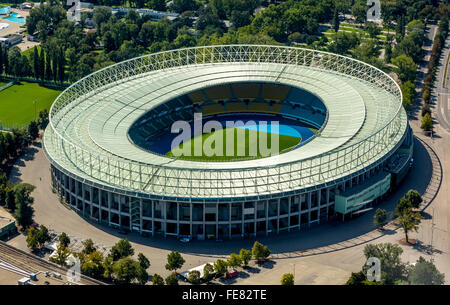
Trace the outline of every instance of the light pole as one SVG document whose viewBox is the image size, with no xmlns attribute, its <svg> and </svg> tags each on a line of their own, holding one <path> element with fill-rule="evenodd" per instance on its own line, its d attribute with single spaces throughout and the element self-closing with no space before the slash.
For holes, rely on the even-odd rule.
<svg viewBox="0 0 450 305">
<path fill-rule="evenodd" d="M 293 280 L 295 286 L 295 263 L 292 263 L 293 267 Z"/>
<path fill-rule="evenodd" d="M 434 258 L 433 260 L 433 243 L 434 227 L 434 210 L 435 210 L 433 206 L 432 209 L 432 218 L 431 231 L 431 235 L 430 248 L 431 254 L 430 252 L 431 257 L 430 261 L 433 262 Z"/>
</svg>

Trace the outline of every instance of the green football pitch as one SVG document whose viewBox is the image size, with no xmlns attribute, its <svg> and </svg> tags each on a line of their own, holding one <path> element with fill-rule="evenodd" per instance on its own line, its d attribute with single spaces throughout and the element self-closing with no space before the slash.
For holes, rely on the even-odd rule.
<svg viewBox="0 0 450 305">
<path fill-rule="evenodd" d="M 235 161 L 262 158 L 266 156 L 264 151 L 260 151 L 259 146 L 259 139 L 266 139 L 267 144 L 262 146 L 271 149 L 272 134 L 268 133 L 245 129 L 241 129 L 238 136 L 238 128 L 228 128 L 201 135 L 191 139 L 187 142 L 181 144 L 165 155 L 167 156 L 185 160 L 209 162 L 218 162 Z M 278 145 L 279 147 L 277 151 L 280 153 L 287 151 L 300 143 L 302 138 L 284 135 L 279 135 Z M 203 149 L 200 154 L 195 154 L 195 143 L 200 143 L 200 137 Z M 234 140 L 227 153 L 227 138 Z M 222 149 L 217 144 L 222 137 Z M 208 154 L 207 147 L 214 148 Z M 183 150 L 185 144 L 187 147 Z M 234 136 L 230 135 L 234 132 Z M 182 151 L 181 156 L 179 151 Z M 220 150 L 223 153 L 220 155 Z"/>
<path fill-rule="evenodd" d="M 0 120 L 5 127 L 20 127 L 26 125 L 35 118 L 35 110 L 37 116 L 42 109 L 49 109 L 53 102 L 60 93 L 61 91 L 51 89 L 38 85 L 40 84 L 34 83 L 21 82 L 1 91 L 0 92 Z M 36 101 L 36 107 L 35 109 L 34 101 Z"/>
</svg>

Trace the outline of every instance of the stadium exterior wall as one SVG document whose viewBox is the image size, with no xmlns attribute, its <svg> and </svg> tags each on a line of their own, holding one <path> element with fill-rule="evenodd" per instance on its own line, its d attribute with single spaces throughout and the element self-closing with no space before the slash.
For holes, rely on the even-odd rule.
<svg viewBox="0 0 450 305">
<path fill-rule="evenodd" d="M 130 231 L 134 231 L 147 236 L 162 236 L 187 237 L 201 240 L 214 238 L 220 240 L 275 234 L 286 231 L 297 231 L 318 224 L 326 222 L 336 214 L 334 209 L 336 193 L 345 191 L 361 184 L 372 177 L 381 173 L 385 168 L 387 159 L 392 154 L 388 154 L 383 159 L 363 171 L 325 185 L 319 185 L 313 188 L 305 189 L 300 189 L 296 192 L 288 194 L 282 193 L 256 198 L 222 198 L 215 200 L 173 198 L 173 200 L 149 198 L 148 194 L 141 194 L 118 189 L 106 188 L 99 185 L 94 185 L 56 166 L 51 166 L 52 185 L 55 192 L 59 194 L 62 203 L 68 205 L 84 217 L 104 225 Z M 363 206 L 372 206 L 386 194 L 381 195 Z"/>
<path fill-rule="evenodd" d="M 220 194 L 220 187 L 214 196 L 197 197 L 191 193 L 183 196 L 186 185 L 174 186 L 174 195 L 147 191 L 138 183 L 132 180 L 132 166 L 137 166 L 141 175 L 141 163 L 131 162 L 125 158 L 119 159 L 127 166 L 117 166 L 121 183 L 112 183 L 117 180 L 109 166 L 115 167 L 108 156 L 108 168 L 102 168 L 103 159 L 99 158 L 98 167 L 98 176 L 93 175 L 97 170 L 91 163 L 97 152 L 86 150 L 64 137 L 66 131 L 57 128 L 71 109 L 71 102 L 94 93 L 102 86 L 111 85 L 132 75 L 146 72 L 153 63 L 144 58 L 122 63 L 102 70 L 87 77 L 63 92 L 52 107 L 49 126 L 44 137 L 44 150 L 51 164 L 52 188 L 59 196 L 62 203 L 69 205 L 81 215 L 101 224 L 137 232 L 144 235 L 186 237 L 201 239 L 213 238 L 221 240 L 279 233 L 285 231 L 293 231 L 324 222 L 335 216 L 335 196 L 352 189 L 370 187 L 370 180 L 388 170 L 388 160 L 399 151 L 407 136 L 411 136 L 404 111 L 401 107 L 401 92 L 397 84 L 385 73 L 358 61 L 327 53 L 293 48 L 264 46 L 214 46 L 203 49 L 195 48 L 176 52 L 194 52 L 195 58 L 204 61 L 225 54 L 230 58 L 217 57 L 221 61 L 230 60 L 252 61 L 253 51 L 268 48 L 272 52 L 264 59 L 288 64 L 294 57 L 296 64 L 328 70 L 336 74 L 345 74 L 362 80 L 387 91 L 396 97 L 398 108 L 390 121 L 371 135 L 351 146 L 325 153 L 316 158 L 318 171 L 313 175 L 312 160 L 308 160 L 310 167 L 293 164 L 280 164 L 289 168 L 288 172 L 279 175 L 278 190 L 247 195 L 228 193 Z M 175 62 L 172 58 L 177 53 L 171 52 L 149 58 L 159 64 L 153 69 L 164 68 L 165 62 L 159 63 L 157 58 L 171 56 L 167 62 Z M 282 177 L 294 177 L 285 192 L 281 186 Z M 385 194 L 364 203 L 363 208 L 378 202 Z M 161 168 L 156 169 L 169 175 L 172 168 Z M 130 170 L 129 182 L 120 173 Z M 252 175 L 245 178 L 243 185 L 254 180 Z M 179 66 L 183 65 L 185 56 L 178 56 Z M 186 56 L 186 65 L 197 63 Z M 254 171 L 256 177 L 264 172 L 263 168 Z M 202 170 L 182 169 L 194 173 Z M 176 180 L 189 180 L 193 175 Z M 149 168 L 153 169 L 153 164 L 142 164 Z M 203 175 L 194 178 L 202 182 Z M 211 175 L 213 168 L 205 172 Z M 198 57 L 197 52 L 205 52 Z M 116 157 L 110 159 L 115 162 Z"/>
</svg>

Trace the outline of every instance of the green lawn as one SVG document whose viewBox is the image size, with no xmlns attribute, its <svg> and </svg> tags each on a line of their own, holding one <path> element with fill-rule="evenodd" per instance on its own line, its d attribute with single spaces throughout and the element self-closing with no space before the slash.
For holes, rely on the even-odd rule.
<svg viewBox="0 0 450 305">
<path fill-rule="evenodd" d="M 258 140 L 258 131 L 249 130 L 245 130 L 245 152 L 243 156 L 238 156 L 238 136 L 237 132 L 238 128 L 230 128 L 211 132 L 211 133 L 202 135 L 197 137 L 202 137 L 202 146 L 207 141 L 207 147 L 216 147 L 214 144 L 210 145 L 213 140 L 212 134 L 218 133 L 215 137 L 221 138 L 222 135 L 223 141 L 223 145 L 222 156 L 212 155 L 214 156 L 208 156 L 204 153 L 200 156 L 194 156 L 194 148 L 195 138 L 191 139 L 186 145 L 190 145 L 191 149 L 191 155 L 187 156 L 183 155 L 176 158 L 180 159 L 196 161 L 220 162 L 237 160 L 254 159 L 263 157 L 263 153 L 259 151 Z M 279 153 L 286 151 L 295 146 L 301 141 L 301 138 L 283 135 L 279 135 Z M 226 134 L 231 134 L 234 130 L 234 154 L 230 155 L 226 155 Z M 271 139 L 271 133 L 259 132 L 262 137 L 266 137 L 268 145 L 266 146 L 270 147 Z M 165 155 L 169 157 L 174 157 L 173 149 Z M 251 147 L 256 147 L 256 156 L 250 152 Z M 183 148 L 184 142 L 179 146 L 179 150 Z"/>
<path fill-rule="evenodd" d="M 5 127 L 21 126 L 27 124 L 35 118 L 35 109 L 33 101 L 36 101 L 36 115 L 43 109 L 49 109 L 55 99 L 61 91 L 54 90 L 43 87 L 36 83 L 21 82 L 10 87 L 0 92 L 0 119 Z"/>
<path fill-rule="evenodd" d="M 30 58 L 31 54 L 32 50 L 33 51 L 33 53 L 36 48 L 40 53 L 41 51 L 41 47 L 42 46 L 38 45 L 34 47 L 32 47 L 22 52 L 22 55 L 25 55 Z"/>
</svg>

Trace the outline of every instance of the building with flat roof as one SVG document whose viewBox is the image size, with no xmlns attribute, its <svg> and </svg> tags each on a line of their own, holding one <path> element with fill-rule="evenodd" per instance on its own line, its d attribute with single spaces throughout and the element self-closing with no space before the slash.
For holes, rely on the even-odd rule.
<svg viewBox="0 0 450 305">
<path fill-rule="evenodd" d="M 0 44 L 9 48 L 21 42 L 22 40 L 22 35 L 16 34 L 10 34 L 0 37 Z"/>
<path fill-rule="evenodd" d="M 17 232 L 17 229 L 15 225 L 15 221 L 11 220 L 12 219 L 5 218 L 0 216 L 0 240 L 5 240 Z"/>
</svg>

